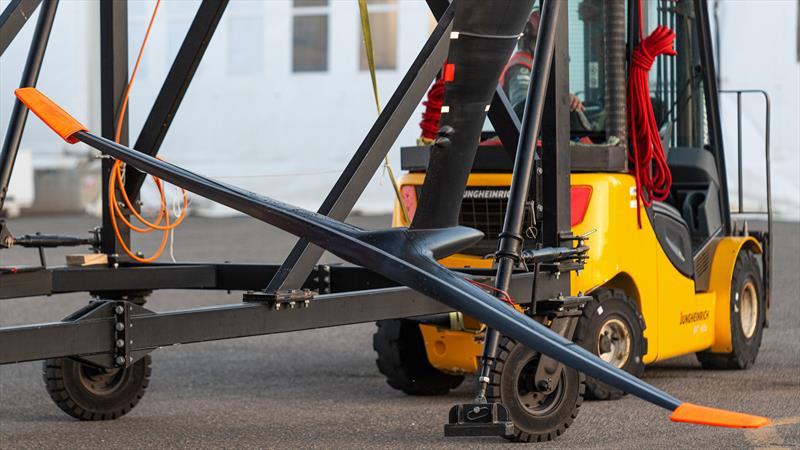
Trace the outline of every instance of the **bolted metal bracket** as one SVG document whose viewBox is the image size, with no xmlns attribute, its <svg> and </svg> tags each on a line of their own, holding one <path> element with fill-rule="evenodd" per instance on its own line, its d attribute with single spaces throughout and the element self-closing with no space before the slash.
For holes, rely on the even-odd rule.
<svg viewBox="0 0 800 450">
<path fill-rule="evenodd" d="M 63 319 L 64 322 L 101 321 L 109 324 L 107 338 L 109 342 L 107 353 L 83 354 L 70 355 L 69 357 L 84 363 L 103 368 L 127 368 L 155 349 L 136 349 L 136 339 L 133 328 L 133 322 L 134 316 L 138 317 L 155 314 L 153 312 L 139 305 L 123 300 L 93 300 L 80 310 Z"/>
<path fill-rule="evenodd" d="M 133 307 L 129 302 L 121 301 L 115 301 L 113 307 L 114 327 L 114 347 L 113 360 L 115 367 L 127 367 L 133 362 L 133 358 L 130 353 L 130 345 L 134 343 L 130 335 L 129 330 L 132 324 L 130 318 Z"/>
<path fill-rule="evenodd" d="M 284 309 L 306 308 L 310 306 L 311 301 L 314 297 L 315 293 L 308 289 L 291 289 L 291 290 L 272 292 L 254 291 L 246 292 L 243 296 L 243 301 L 250 303 L 262 303 L 266 305 L 271 309 L 278 311 Z"/>
</svg>

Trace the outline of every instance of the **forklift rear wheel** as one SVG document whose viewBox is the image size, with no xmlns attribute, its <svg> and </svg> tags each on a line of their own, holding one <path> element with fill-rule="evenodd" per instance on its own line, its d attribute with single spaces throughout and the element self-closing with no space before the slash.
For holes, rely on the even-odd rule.
<svg viewBox="0 0 800 450">
<path fill-rule="evenodd" d="M 514 434 L 505 438 L 513 441 L 524 442 L 536 442 L 549 441 L 561 435 L 572 423 L 577 415 L 585 394 L 585 378 L 583 374 L 565 365 L 556 388 L 549 394 L 541 392 L 536 388 L 534 379 L 540 356 L 539 353 L 504 336 L 500 343 L 495 367 L 491 374 L 489 387 L 487 391 L 487 400 L 491 402 L 500 402 L 507 408 L 514 426 Z"/>
<path fill-rule="evenodd" d="M 148 385 L 151 372 L 151 357 L 148 354 L 127 368 L 104 369 L 67 358 L 45 360 L 43 364 L 43 376 L 48 393 L 57 406 L 69 415 L 80 420 L 114 420 L 124 415 L 134 408 L 142 397 Z"/>
<path fill-rule="evenodd" d="M 765 312 L 764 292 L 760 269 L 755 254 L 748 249 L 744 249 L 739 254 L 735 263 L 731 288 L 730 311 L 731 337 L 732 349 L 731 353 L 713 353 L 706 351 L 697 353 L 697 357 L 703 368 L 708 369 L 736 370 L 749 368 L 755 361 L 762 341 Z"/>
<path fill-rule="evenodd" d="M 421 331 L 417 322 L 401 319 L 376 321 L 378 329 L 373 337 L 373 347 L 378 356 L 376 361 L 378 369 L 386 378 L 387 383 L 394 388 L 400 390 L 409 395 L 421 396 L 444 395 L 461 384 L 465 376 L 447 374 L 433 367 L 428 360 Z"/>
<path fill-rule="evenodd" d="M 574 341 L 585 349 L 591 352 L 610 364 L 628 372 L 640 378 L 644 371 L 643 357 L 646 352 L 646 346 L 643 334 L 645 326 L 644 320 L 635 303 L 620 289 L 599 289 L 592 294 L 592 299 L 585 306 L 576 328 Z M 588 376 L 586 382 L 586 398 L 597 400 L 613 400 L 621 398 L 624 394 L 622 390 L 608 385 Z"/>
</svg>

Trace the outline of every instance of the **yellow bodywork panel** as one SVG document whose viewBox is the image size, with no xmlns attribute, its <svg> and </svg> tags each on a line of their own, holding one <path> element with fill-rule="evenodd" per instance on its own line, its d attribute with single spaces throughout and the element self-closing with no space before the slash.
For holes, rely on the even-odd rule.
<svg viewBox="0 0 800 450">
<path fill-rule="evenodd" d="M 460 331 L 453 331 L 427 324 L 419 324 L 428 358 L 432 365 L 438 369 L 451 374 L 471 374 L 477 372 L 479 365 L 479 357 L 482 351 L 483 343 L 483 333 L 478 334 Z"/>
<path fill-rule="evenodd" d="M 719 352 L 730 351 L 729 298 L 733 267 L 739 250 L 748 242 L 758 247 L 755 239 L 727 237 L 720 239 L 712 265 L 710 292 L 696 293 L 694 280 L 683 275 L 674 267 L 661 247 L 645 210 L 641 207 L 641 228 L 637 222 L 637 209 L 634 177 L 628 174 L 616 173 L 577 173 L 571 175 L 571 186 L 589 186 L 592 190 L 588 208 L 582 222 L 573 226 L 572 231 L 577 235 L 592 232 L 587 242 L 590 248 L 584 270 L 571 275 L 571 295 L 591 292 L 599 287 L 620 288 L 636 302 L 646 324 L 644 335 L 648 342 L 647 351 L 643 359 L 645 364 L 710 348 Z M 472 333 L 438 329 L 430 324 L 421 326 L 430 363 L 441 370 L 453 373 L 471 373 L 476 371 L 482 344 L 480 337 Z M 492 268 L 493 260 L 470 255 L 458 254 L 439 261 L 445 266 L 455 268 Z M 511 174 L 470 174 L 468 187 L 508 187 L 511 181 Z M 422 185 L 425 174 L 408 173 L 401 178 L 400 185 Z M 392 226 L 405 226 L 396 203 Z"/>
</svg>

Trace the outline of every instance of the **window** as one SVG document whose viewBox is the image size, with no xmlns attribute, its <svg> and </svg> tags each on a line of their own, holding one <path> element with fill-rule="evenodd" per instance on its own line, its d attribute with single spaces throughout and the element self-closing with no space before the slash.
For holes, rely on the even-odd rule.
<svg viewBox="0 0 800 450">
<path fill-rule="evenodd" d="M 397 5 L 396 0 L 369 0 L 369 18 L 376 70 L 394 70 L 397 66 Z M 358 35 L 360 58 L 359 67 L 361 71 L 369 70 L 368 62 L 364 44 L 360 21 L 358 23 L 359 31 Z"/>
<path fill-rule="evenodd" d="M 605 97 L 605 70 L 604 17 L 603 1 L 591 0 L 593 1 L 570 1 L 569 6 L 568 18 L 569 36 L 569 84 L 570 92 L 579 97 L 587 107 L 602 105 Z"/>
<path fill-rule="evenodd" d="M 323 7 L 328 5 L 328 0 L 294 0 L 294 7 L 298 8 L 309 7 L 323 6 Z"/>
<path fill-rule="evenodd" d="M 227 70 L 229 75 L 238 76 L 253 76 L 262 74 L 264 70 L 264 55 L 263 51 L 264 39 L 264 23 L 262 15 L 255 11 L 251 11 L 246 15 L 231 15 L 228 22 L 227 45 Z"/>
<path fill-rule="evenodd" d="M 678 55 L 658 57 L 650 73 L 650 87 L 654 113 L 659 127 L 671 131 L 669 146 L 700 148 L 709 143 L 708 126 L 705 105 L 705 89 L 702 78 L 697 70 L 701 63 L 696 22 L 689 16 L 674 8 L 668 0 L 658 0 L 658 2 L 649 2 L 643 13 L 646 19 L 644 33 L 645 37 L 654 30 L 657 24 L 665 25 L 675 30 L 676 36 L 674 47 Z M 691 1 L 687 1 L 682 7 L 691 12 L 693 7 Z"/>
<path fill-rule="evenodd" d="M 294 72 L 326 71 L 328 67 L 328 0 L 294 0 L 292 68 Z"/>
</svg>

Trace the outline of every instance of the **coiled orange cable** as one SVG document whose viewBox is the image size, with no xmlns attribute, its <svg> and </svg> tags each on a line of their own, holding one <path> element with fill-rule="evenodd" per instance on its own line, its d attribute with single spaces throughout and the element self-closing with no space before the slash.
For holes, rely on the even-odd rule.
<svg viewBox="0 0 800 450">
<path fill-rule="evenodd" d="M 182 189 L 183 197 L 183 207 L 180 215 L 171 225 L 162 181 L 156 177 L 152 178 L 159 192 L 161 204 L 157 218 L 152 223 L 141 216 L 130 200 L 125 189 L 123 173 L 123 163 L 117 159 L 112 167 L 108 187 L 109 211 L 112 225 L 117 239 L 124 252 L 134 260 L 143 263 L 153 262 L 161 255 L 166 247 L 170 231 L 179 226 L 186 216 L 188 201 L 186 191 Z M 159 247 L 153 255 L 145 258 L 134 253 L 126 244 L 120 233 L 117 217 L 133 231 L 144 234 L 157 230 L 163 231 L 163 236 Z M 151 18 L 144 36 L 130 80 L 126 87 L 119 113 L 114 140 L 119 143 L 124 119 L 129 99 L 130 92 L 138 70 L 144 50 L 160 5 L 161 0 L 157 0 Z M 118 189 L 127 208 L 145 227 L 138 227 L 132 224 L 125 216 L 117 201 L 116 189 Z"/>
</svg>

